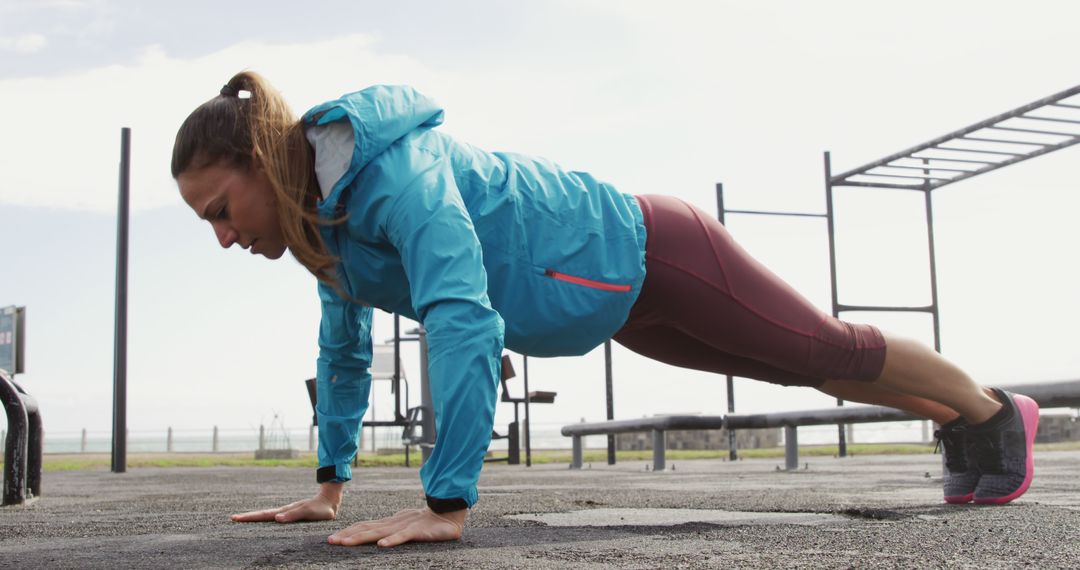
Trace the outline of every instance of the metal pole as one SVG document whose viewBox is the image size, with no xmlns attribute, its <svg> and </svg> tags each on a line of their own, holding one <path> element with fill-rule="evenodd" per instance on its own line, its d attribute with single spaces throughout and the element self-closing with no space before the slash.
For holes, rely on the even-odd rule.
<svg viewBox="0 0 1080 570">
<path fill-rule="evenodd" d="M 664 471 L 666 468 L 665 458 L 666 446 L 665 436 L 666 432 L 662 430 L 652 430 L 653 454 L 653 471 Z"/>
<path fill-rule="evenodd" d="M 530 420 L 530 402 L 528 364 L 527 355 L 523 355 L 523 376 L 525 395 L 525 439 L 526 461 L 526 466 L 531 468 L 531 443 Z"/>
<path fill-rule="evenodd" d="M 420 446 L 421 454 L 421 466 L 429 459 L 437 436 L 435 428 L 435 415 L 431 391 L 428 367 L 428 347 L 426 337 L 426 331 L 421 325 L 418 332 L 420 347 L 421 373 L 421 402 L 422 410 L 421 417 L 422 441 Z"/>
<path fill-rule="evenodd" d="M 785 467 L 787 471 L 793 471 L 798 469 L 798 452 L 797 427 L 789 425 L 784 427 L 785 441 Z"/>
<path fill-rule="evenodd" d="M 315 428 L 314 424 L 309 424 L 308 445 L 308 451 L 315 451 Z"/>
<path fill-rule="evenodd" d="M 215 453 L 219 452 L 219 431 L 218 426 L 215 425 L 213 428 L 212 445 L 212 451 Z"/>
<path fill-rule="evenodd" d="M 830 152 L 824 151 L 824 158 L 826 199 L 826 212 L 829 248 L 831 295 L 832 313 L 833 317 L 839 317 L 839 308 L 837 282 L 835 233 L 833 189 L 831 179 L 831 159 Z M 838 456 L 846 457 L 847 449 L 844 425 L 840 424 L 838 428 Z M 844 400 L 837 398 L 837 406 L 843 406 Z"/>
<path fill-rule="evenodd" d="M 115 473 L 126 472 L 127 431 L 126 416 L 126 406 L 127 380 L 126 376 L 127 352 L 127 287 L 128 261 L 131 129 L 126 127 L 121 129 L 121 151 L 117 227 L 115 318 L 114 347 L 114 380 L 112 458 L 111 470 Z"/>
<path fill-rule="evenodd" d="M 734 390 L 733 375 L 726 375 L 727 389 L 727 409 L 729 414 L 735 414 Z M 729 460 L 734 461 L 738 459 L 737 441 L 736 430 L 727 427 L 729 448 Z"/>
<path fill-rule="evenodd" d="M 582 437 L 576 435 L 572 437 L 572 461 L 570 467 L 572 469 L 581 469 L 583 462 L 583 446 Z"/>
<path fill-rule="evenodd" d="M 35 497 L 41 497 L 41 475 L 43 463 L 43 428 L 40 409 L 35 400 L 28 395 L 24 393 L 23 398 L 28 401 L 28 409 L 27 468 L 26 483 L 28 492 Z"/>
<path fill-rule="evenodd" d="M 3 405 L 7 418 L 8 426 L 11 431 L 4 438 L 4 457 L 2 494 L 0 494 L 0 505 L 16 505 L 26 503 L 26 496 L 29 442 L 29 415 L 26 404 L 12 380 L 0 369 L 0 401 Z"/>
<path fill-rule="evenodd" d="M 718 219 L 721 224 L 725 224 L 726 219 L 725 214 L 726 210 L 724 205 L 723 188 L 723 183 L 717 183 L 716 186 L 717 208 L 718 214 Z"/>
<path fill-rule="evenodd" d="M 81 437 L 80 452 L 85 453 L 87 449 L 87 431 L 84 427 L 82 430 Z"/>
<path fill-rule="evenodd" d="M 265 449 L 265 429 L 264 425 L 260 425 L 259 430 L 258 449 L 261 450 Z"/>
<path fill-rule="evenodd" d="M 716 188 L 718 219 L 722 225 L 726 225 L 726 211 L 723 193 L 723 183 L 717 183 Z M 734 378 L 729 373 L 726 377 L 727 399 L 727 407 L 729 415 L 735 412 Z M 729 454 L 729 459 L 733 461 L 737 459 L 738 454 L 737 449 L 737 439 L 735 430 L 728 428 Z"/>
<path fill-rule="evenodd" d="M 167 433 L 166 450 L 168 453 L 172 453 L 174 449 L 173 444 L 173 430 L 171 426 L 167 428 Z"/>
<path fill-rule="evenodd" d="M 931 189 L 927 180 L 924 184 L 925 207 L 927 224 L 929 255 L 931 288 L 931 300 L 934 336 L 934 347 L 937 352 L 941 353 L 940 334 L 940 327 L 937 284 L 936 265 L 935 244 L 933 226 L 933 215 Z M 923 164 L 928 165 L 927 159 L 923 159 Z M 929 169 L 922 172 L 929 173 Z"/>
<path fill-rule="evenodd" d="M 604 344 L 605 360 L 606 400 L 606 416 L 609 421 L 614 419 L 613 402 L 613 388 L 612 367 L 611 346 L 610 339 Z M 616 464 L 615 443 L 615 438 L 614 434 L 607 434 L 607 461 L 610 466 Z"/>
<path fill-rule="evenodd" d="M 394 409 L 395 421 L 402 421 L 406 418 L 401 412 L 400 384 L 401 374 L 401 363 L 400 346 L 401 342 L 400 333 L 400 317 L 396 312 L 394 315 L 394 374 L 392 384 L 392 390 L 394 394 L 395 404 Z"/>
</svg>

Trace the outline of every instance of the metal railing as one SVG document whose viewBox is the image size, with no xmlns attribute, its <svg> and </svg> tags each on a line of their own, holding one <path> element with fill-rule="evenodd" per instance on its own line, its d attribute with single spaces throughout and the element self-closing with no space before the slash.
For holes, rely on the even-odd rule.
<svg viewBox="0 0 1080 570">
<path fill-rule="evenodd" d="M 5 370 L 0 369 L 0 395 L 8 420 L 8 429 L 5 443 L 2 505 L 20 505 L 39 497 L 41 492 L 42 444 L 42 424 L 37 401 L 15 383 Z"/>
<path fill-rule="evenodd" d="M 674 430 L 785 428 L 785 466 L 787 470 L 796 470 L 798 465 L 798 445 L 797 428 L 801 426 L 904 421 L 923 419 L 909 413 L 884 406 L 852 406 L 776 413 L 716 416 L 658 416 L 647 418 L 588 423 L 571 424 L 563 427 L 561 433 L 572 438 L 572 458 L 571 469 L 581 469 L 583 462 L 583 436 L 592 435 L 643 432 L 652 432 L 653 450 L 653 471 L 665 471 L 666 432 Z M 1029 396 L 1043 408 L 1080 407 L 1080 380 L 1063 381 L 1002 387 L 1003 389 Z"/>
</svg>

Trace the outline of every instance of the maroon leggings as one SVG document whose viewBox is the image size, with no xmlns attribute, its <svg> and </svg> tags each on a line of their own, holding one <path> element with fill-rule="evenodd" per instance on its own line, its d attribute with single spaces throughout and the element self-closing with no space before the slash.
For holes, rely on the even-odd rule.
<svg viewBox="0 0 1080 570">
<path fill-rule="evenodd" d="M 785 385 L 818 386 L 826 379 L 875 381 L 883 370 L 886 342 L 878 329 L 870 325 L 847 323 L 822 312 L 738 245 L 719 221 L 677 198 L 658 195 L 637 196 L 647 229 L 646 258 L 646 278 L 627 322 L 612 338 L 638 354 L 676 366 L 767 381 Z"/>
</svg>

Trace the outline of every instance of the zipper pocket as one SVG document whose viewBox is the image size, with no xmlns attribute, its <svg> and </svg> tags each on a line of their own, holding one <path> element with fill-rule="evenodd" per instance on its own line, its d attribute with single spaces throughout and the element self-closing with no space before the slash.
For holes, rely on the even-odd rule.
<svg viewBox="0 0 1080 570">
<path fill-rule="evenodd" d="M 591 288 L 600 290 L 616 292 L 628 292 L 632 289 L 631 285 L 610 284 L 558 272 L 551 269 L 544 269 L 544 275 L 551 278 Z"/>
</svg>

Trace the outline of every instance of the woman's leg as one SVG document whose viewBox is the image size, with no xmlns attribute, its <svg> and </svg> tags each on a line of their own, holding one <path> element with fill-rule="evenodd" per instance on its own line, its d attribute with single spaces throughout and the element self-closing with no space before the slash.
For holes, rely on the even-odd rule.
<svg viewBox="0 0 1080 570">
<path fill-rule="evenodd" d="M 729 374 L 789 386 L 817 387 L 822 383 L 821 379 L 802 375 L 751 359 L 726 353 L 677 329 L 661 325 L 639 327 L 621 331 L 613 337 L 616 342 L 639 354 L 670 365 L 719 374 Z"/>
<path fill-rule="evenodd" d="M 1002 403 L 992 396 L 990 390 L 980 386 L 957 366 L 927 346 L 917 341 L 885 333 L 887 347 L 884 367 L 880 376 L 874 384 L 901 393 L 932 400 L 955 410 L 971 424 L 979 424 L 990 418 L 1002 408 Z"/>
<path fill-rule="evenodd" d="M 822 312 L 738 245 L 716 220 L 681 200 L 665 196 L 639 196 L 649 232 L 646 256 L 647 279 L 625 327 L 615 338 L 621 341 L 636 330 L 657 325 L 677 330 L 711 348 L 710 355 L 725 355 L 786 372 L 793 377 L 819 379 L 816 383 L 761 379 L 778 383 L 820 386 L 826 380 L 876 382 L 874 387 L 861 390 L 845 384 L 828 384 L 828 390 L 847 390 L 849 400 L 883 403 L 888 399 L 903 409 L 935 419 L 944 419 L 952 409 L 974 424 L 993 415 L 1002 406 L 958 368 L 924 345 L 892 335 L 885 336 L 875 327 L 844 322 Z M 696 343 L 683 347 L 687 354 L 701 349 Z"/>
<path fill-rule="evenodd" d="M 932 400 L 916 396 L 901 393 L 882 387 L 880 384 L 846 380 L 828 380 L 818 387 L 819 391 L 844 400 L 868 404 L 886 406 L 906 411 L 920 417 L 931 420 L 941 425 L 947 424 L 961 415 L 951 408 Z"/>
<path fill-rule="evenodd" d="M 785 385 L 815 387 L 823 393 L 848 401 L 893 407 L 936 422 L 943 425 L 957 418 L 959 414 L 955 410 L 934 401 L 893 391 L 874 383 L 845 380 L 823 380 L 797 374 L 756 361 L 725 353 L 675 329 L 661 326 L 652 326 L 618 333 L 613 339 L 633 351 L 666 364 L 720 374 L 727 374 Z"/>
<path fill-rule="evenodd" d="M 647 277 L 626 324 L 614 338 L 640 352 L 664 361 L 706 370 L 722 371 L 778 383 L 809 385 L 852 400 L 891 405 L 948 423 L 959 413 L 966 421 L 941 430 L 945 444 L 944 492 L 948 502 L 1006 503 L 1025 493 L 1033 477 L 1032 447 L 1038 422 L 1038 405 L 1029 398 L 997 390 L 991 395 L 957 367 L 923 344 L 897 336 L 883 334 L 875 327 L 844 322 L 823 313 L 737 245 L 721 224 L 686 203 L 669 197 L 639 197 L 648 230 L 646 261 Z"/>
</svg>

